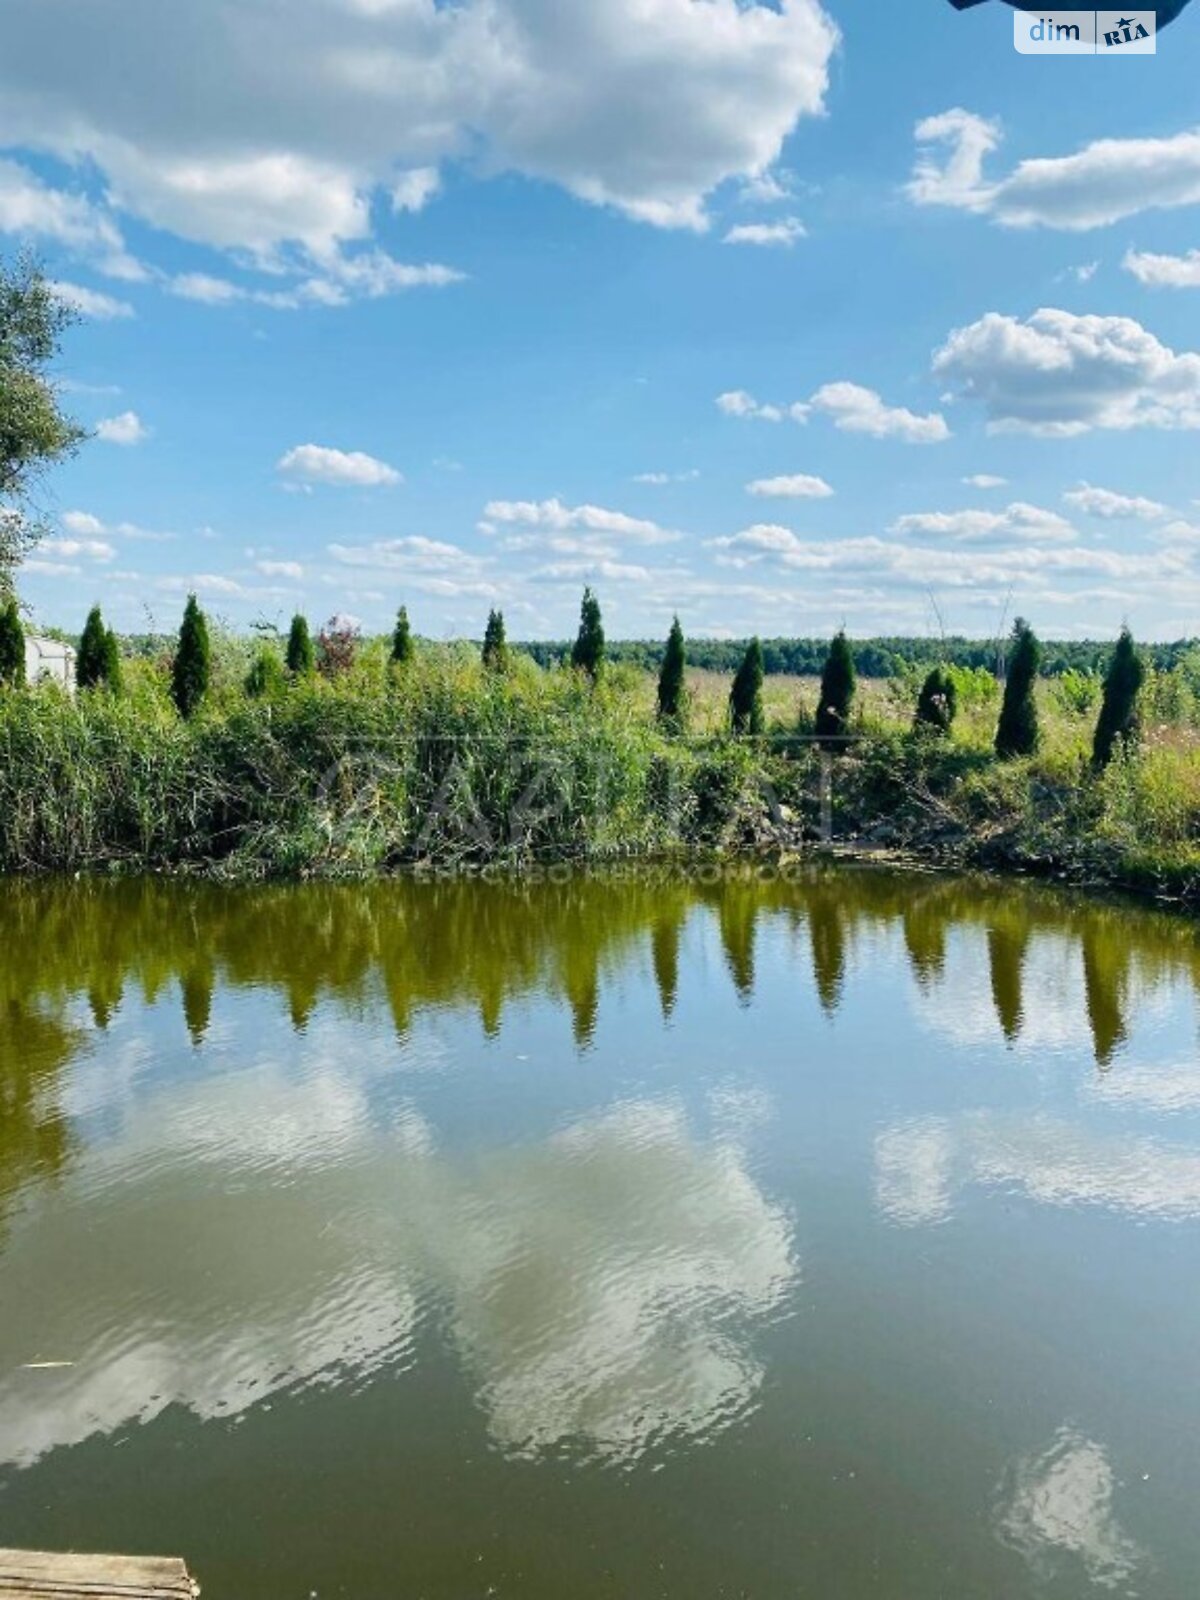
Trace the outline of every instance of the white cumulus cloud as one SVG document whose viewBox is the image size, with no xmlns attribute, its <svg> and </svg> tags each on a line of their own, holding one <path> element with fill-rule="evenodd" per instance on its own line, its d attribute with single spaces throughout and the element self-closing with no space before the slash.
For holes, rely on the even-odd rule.
<svg viewBox="0 0 1200 1600">
<path fill-rule="evenodd" d="M 1084 483 L 1074 490 L 1066 492 L 1063 496 L 1064 503 L 1088 515 L 1106 520 L 1127 519 L 1131 518 L 1150 521 L 1157 520 L 1167 515 L 1168 508 L 1163 504 L 1142 496 L 1132 496 Z"/>
<path fill-rule="evenodd" d="M 905 408 L 886 405 L 876 391 L 848 381 L 825 384 L 812 397 L 811 408 L 828 415 L 840 430 L 865 434 L 877 438 L 892 438 L 915 444 L 942 442 L 951 436 L 944 417 L 937 413 L 919 415 Z"/>
<path fill-rule="evenodd" d="M 1123 258 L 1122 266 L 1148 288 L 1200 288 L 1200 250 L 1194 249 L 1181 256 L 1131 250 Z"/>
<path fill-rule="evenodd" d="M 588 504 L 570 508 L 557 498 L 541 501 L 492 501 L 485 506 L 483 532 L 494 532 L 498 526 L 518 527 L 562 533 L 576 530 L 649 545 L 675 542 L 681 537 L 678 533 L 661 527 L 651 520 L 632 517 L 622 512 Z"/>
<path fill-rule="evenodd" d="M 294 447 L 283 455 L 277 464 L 277 470 L 285 478 L 295 483 L 367 488 L 393 486 L 403 482 L 402 474 L 386 463 L 362 451 L 349 452 L 310 443 Z"/>
<path fill-rule="evenodd" d="M 734 225 L 724 236 L 724 243 L 732 245 L 748 245 L 764 247 L 790 247 L 799 240 L 807 236 L 807 230 L 801 220 L 792 216 L 772 222 Z"/>
<path fill-rule="evenodd" d="M 747 492 L 754 496 L 764 498 L 783 498 L 818 499 L 831 497 L 835 491 L 822 477 L 803 474 L 795 474 L 755 480 L 747 485 Z"/>
<path fill-rule="evenodd" d="M 135 446 L 147 440 L 150 431 L 135 412 L 130 410 L 99 422 L 96 428 L 96 437 L 101 441 L 124 447 Z"/>
<path fill-rule="evenodd" d="M 111 320 L 131 318 L 134 314 L 133 307 L 126 302 L 100 291 L 67 281 L 57 280 L 51 285 L 57 297 L 82 316 L 97 320 Z"/>
<path fill-rule="evenodd" d="M 1175 354 L 1133 318 L 1077 314 L 1043 307 L 1024 320 L 994 311 L 952 334 L 934 357 L 934 374 L 953 385 L 963 397 L 981 402 L 987 412 L 990 430 L 1068 437 L 1097 429 L 1126 430 L 1141 427 L 1184 429 L 1200 427 L 1200 353 Z"/>
<path fill-rule="evenodd" d="M 1086 231 L 1152 210 L 1176 208 L 1200 203 L 1200 129 L 1165 137 L 1096 140 L 1070 156 L 1024 159 L 1006 177 L 990 182 L 984 176 L 985 158 L 997 148 L 1002 137 L 999 123 L 957 107 L 916 124 L 918 155 L 907 193 L 917 204 L 955 207 L 986 215 L 1004 225 L 1020 227 L 1042 226 L 1067 231 Z"/>
<path fill-rule="evenodd" d="M 1002 511 L 969 509 L 953 512 L 911 513 L 900 517 L 892 526 L 891 532 L 903 535 L 917 535 L 966 541 L 997 541 L 1064 542 L 1075 538 L 1075 530 L 1068 521 L 1054 512 L 1022 502 L 1015 502 Z"/>
<path fill-rule="evenodd" d="M 451 7 L 434 0 L 253 0 L 181 16 L 177 8 L 136 5 L 98 10 L 87 0 L 64 0 L 50 15 L 42 0 L 8 0 L 0 72 L 0 144 L 28 146 L 70 162 L 86 158 L 102 173 L 116 206 L 155 226 L 206 244 L 266 255 L 297 244 L 316 255 L 370 236 L 372 199 L 381 191 L 406 210 L 427 202 L 442 164 L 478 151 L 484 169 L 515 171 L 557 184 L 581 199 L 663 227 L 705 228 L 708 194 L 729 179 L 759 180 L 770 171 L 799 119 L 822 112 L 837 30 L 816 0 L 608 0 L 602 5 L 548 5 L 545 0 L 465 0 Z M 95 65 L 102 59 L 122 62 L 120 93 Z"/>
</svg>

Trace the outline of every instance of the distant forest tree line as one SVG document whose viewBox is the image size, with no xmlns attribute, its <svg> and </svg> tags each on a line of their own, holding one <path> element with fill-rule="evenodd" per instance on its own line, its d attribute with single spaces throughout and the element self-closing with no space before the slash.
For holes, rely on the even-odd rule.
<svg viewBox="0 0 1200 1600">
<path fill-rule="evenodd" d="M 1010 641 L 1008 632 L 1000 640 L 889 636 L 850 640 L 858 677 L 874 681 L 903 676 L 914 668 L 952 667 L 1002 672 Z M 782 638 L 761 640 L 763 672 L 766 676 L 789 675 L 816 678 L 822 675 L 829 650 L 829 637 Z M 1045 641 L 1041 645 L 1040 676 L 1055 678 L 1074 671 L 1102 677 L 1112 657 L 1113 641 Z M 751 640 L 717 640 L 689 637 L 687 641 L 687 667 L 733 676 L 742 665 Z M 609 663 L 633 665 L 655 673 L 661 669 L 666 646 L 664 640 L 605 640 L 604 655 Z M 1145 664 L 1166 673 L 1200 652 L 1200 638 L 1138 645 Z M 578 641 L 509 641 L 505 647 L 513 653 L 526 655 L 543 667 L 571 664 Z M 122 636 L 122 653 L 131 658 L 155 659 L 175 649 L 176 634 L 145 633 Z M 77 637 L 51 628 L 46 632 L 74 644 Z"/>
<path fill-rule="evenodd" d="M 867 679 L 887 679 L 904 675 L 910 668 L 944 666 L 1002 672 L 1010 641 L 1007 631 L 999 641 L 961 637 L 879 637 L 851 640 L 856 674 Z M 764 674 L 821 677 L 829 651 L 829 636 L 814 638 L 779 638 L 760 641 Z M 1055 678 L 1072 671 L 1103 675 L 1114 651 L 1112 641 L 1048 641 L 1042 641 L 1041 675 Z M 751 641 L 687 638 L 687 666 L 732 675 L 740 669 Z M 606 660 L 659 671 L 666 646 L 662 640 L 610 641 L 606 643 Z M 1141 655 L 1156 671 L 1169 672 L 1200 647 L 1196 638 L 1166 643 L 1141 644 Z M 571 660 L 573 645 L 569 642 L 513 642 L 512 650 L 528 655 L 543 667 Z"/>
</svg>

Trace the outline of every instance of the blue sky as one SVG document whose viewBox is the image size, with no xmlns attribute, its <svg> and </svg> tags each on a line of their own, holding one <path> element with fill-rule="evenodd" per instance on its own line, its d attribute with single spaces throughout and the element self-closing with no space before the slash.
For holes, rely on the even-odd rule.
<svg viewBox="0 0 1200 1600">
<path fill-rule="evenodd" d="M 0 75 L 0 250 L 29 241 L 86 315 L 70 335 L 59 375 L 75 413 L 98 434 L 43 491 L 54 534 L 22 572 L 21 591 L 42 622 L 76 628 L 95 599 L 119 627 L 174 626 L 188 589 L 234 625 L 345 613 L 383 629 L 402 601 L 423 634 L 479 636 L 490 605 L 503 606 L 513 636 L 563 636 L 574 630 L 583 583 L 595 584 L 613 635 L 663 635 L 675 609 L 693 635 L 962 631 L 988 635 L 1016 611 L 1052 635 L 1172 637 L 1200 632 L 1200 8 L 1173 24 L 1153 58 L 1029 58 L 1013 51 L 1011 11 L 997 2 L 960 15 L 942 0 L 596 0 L 588 8 L 553 0 L 188 0 L 8 0 Z"/>
</svg>

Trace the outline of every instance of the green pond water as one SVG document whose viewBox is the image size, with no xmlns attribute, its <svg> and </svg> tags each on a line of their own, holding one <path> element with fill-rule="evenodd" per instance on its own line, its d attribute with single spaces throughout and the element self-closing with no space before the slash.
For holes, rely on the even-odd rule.
<svg viewBox="0 0 1200 1600">
<path fill-rule="evenodd" d="M 656 1600 L 1009 1600 L 1113 1595 L 1185 1600 L 1200 1589 L 1200 947 L 1193 923 L 1017 886 L 843 868 L 772 882 L 671 875 L 231 890 L 165 883 L 0 885 L 0 1545 L 184 1554 L 211 1600 Z"/>
</svg>

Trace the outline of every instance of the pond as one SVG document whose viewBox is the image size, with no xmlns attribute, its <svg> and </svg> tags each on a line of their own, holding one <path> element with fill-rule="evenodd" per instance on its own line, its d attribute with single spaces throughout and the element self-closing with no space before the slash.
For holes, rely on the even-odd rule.
<svg viewBox="0 0 1200 1600">
<path fill-rule="evenodd" d="M 1197 928 L 1183 919 L 987 881 L 835 867 L 783 879 L 649 872 L 532 882 L 416 882 L 234 889 L 147 881 L 0 886 L 0 1545 L 182 1554 L 212 1600 L 517 1600 L 865 1600 L 979 1600 L 1118 1594 L 1181 1600 L 1200 1568 L 1200 1095 Z"/>
</svg>

